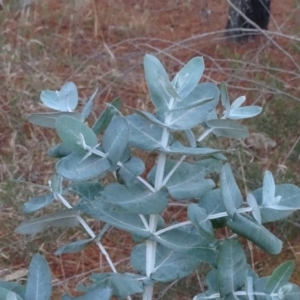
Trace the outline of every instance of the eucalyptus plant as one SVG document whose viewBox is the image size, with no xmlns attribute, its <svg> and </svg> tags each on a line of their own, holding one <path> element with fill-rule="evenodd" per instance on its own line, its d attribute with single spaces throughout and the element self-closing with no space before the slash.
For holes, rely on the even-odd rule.
<svg viewBox="0 0 300 300">
<path fill-rule="evenodd" d="M 75 83 L 68 82 L 58 91 L 45 90 L 41 94 L 41 102 L 56 112 L 32 114 L 27 118 L 31 123 L 56 130 L 62 142 L 48 151 L 48 155 L 57 159 L 54 175 L 49 182 L 51 192 L 29 200 L 23 207 L 25 213 L 31 214 L 59 200 L 66 208 L 22 223 L 15 229 L 18 234 L 37 234 L 51 227 L 82 226 L 90 238 L 73 242 L 59 248 L 55 254 L 75 253 L 95 243 L 106 259 L 111 269 L 109 273 L 95 273 L 90 276 L 89 284 L 77 286 L 83 295 L 74 299 L 66 295 L 61 299 L 107 300 L 114 296 L 120 299 L 142 296 L 143 300 L 154 299 L 154 287 L 156 283 L 172 282 L 190 275 L 203 263 L 210 265 L 210 269 L 204 278 L 207 290 L 195 295 L 194 300 L 211 299 L 229 300 L 233 299 L 248 300 L 278 299 L 293 300 L 300 299 L 300 288 L 289 281 L 295 266 L 293 261 L 283 262 L 270 276 L 259 278 L 247 261 L 240 235 L 270 254 L 279 254 L 282 249 L 282 242 L 262 224 L 284 219 L 300 208 L 300 188 L 291 184 L 276 185 L 271 171 L 264 172 L 262 186 L 244 196 L 240 190 L 225 155 L 234 149 L 214 149 L 207 146 L 207 138 L 212 135 L 238 139 L 247 138 L 248 130 L 236 120 L 254 117 L 263 110 L 257 106 L 242 106 L 246 99 L 243 95 L 231 103 L 225 84 L 221 84 L 220 89 L 213 83 L 199 83 L 204 70 L 204 63 L 201 57 L 192 58 L 176 75 L 171 82 L 161 62 L 155 56 L 146 55 L 144 59 L 145 76 L 151 100 L 155 108 L 155 113 L 129 108 L 132 114 L 124 116 L 121 112 L 119 98 L 107 104 L 105 110 L 90 128 L 86 120 L 91 112 L 98 90 L 93 93 L 81 112 L 75 111 L 78 103 L 78 93 Z M 51 276 L 47 261 L 37 253 L 30 264 L 27 284 L 23 286 L 15 283 L 0 282 L 1 299 L 49 300 L 51 296 Z M 129 233 L 135 242 L 130 257 L 133 272 L 120 275 L 101 240 L 111 226 Z M 187 209 L 187 221 L 168 224 L 164 219 L 164 212 L 177 203 L 185 201 Z M 132 148 L 140 149 L 134 153 L 153 152 L 158 156 L 151 170 L 145 170 L 145 162 L 139 157 L 132 154 Z M 85 220 L 85 215 L 102 222 L 102 230 L 94 233 Z M 226 225 L 230 232 L 226 238 L 216 239 L 215 232 Z M 74 194 L 80 198 L 79 202 L 72 207 L 70 201 Z"/>
</svg>

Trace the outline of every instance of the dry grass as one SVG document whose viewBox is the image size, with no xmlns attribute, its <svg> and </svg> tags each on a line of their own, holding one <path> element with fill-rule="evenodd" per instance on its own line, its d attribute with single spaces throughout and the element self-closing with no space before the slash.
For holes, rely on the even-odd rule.
<svg viewBox="0 0 300 300">
<path fill-rule="evenodd" d="M 91 119 L 95 119 L 104 107 L 103 103 L 120 96 L 127 105 L 151 110 L 142 70 L 142 59 L 146 52 L 158 55 L 170 73 L 174 73 L 190 58 L 200 54 L 205 57 L 206 68 L 204 80 L 216 82 L 225 81 L 228 85 L 232 99 L 246 93 L 248 103 L 261 105 L 265 108 L 263 114 L 255 120 L 247 122 L 252 137 L 244 142 L 223 141 L 223 147 L 235 147 L 240 149 L 240 156 L 232 158 L 242 187 L 253 189 L 260 185 L 263 170 L 268 168 L 276 174 L 278 182 L 288 181 L 300 185 L 299 159 L 300 149 L 299 141 L 300 85 L 300 49 L 299 22 L 300 2 L 290 0 L 272 2 L 272 19 L 267 37 L 261 36 L 243 44 L 230 43 L 223 38 L 223 29 L 226 22 L 227 6 L 226 1 L 167 0 L 163 5 L 158 0 L 146 1 L 98 0 L 66 1 L 52 0 L 34 1 L 20 8 L 19 1 L 5 1 L 0 16 L 0 190 L 1 195 L 0 210 L 0 269 L 7 269 L 12 272 L 26 267 L 33 253 L 40 250 L 47 258 L 53 271 L 56 300 L 64 292 L 74 293 L 74 285 L 86 277 L 92 271 L 108 271 L 107 264 L 96 248 L 90 247 L 78 255 L 53 256 L 54 249 L 72 240 L 78 239 L 84 235 L 77 230 L 59 231 L 50 230 L 40 236 L 30 238 L 14 235 L 13 230 L 24 218 L 20 207 L 28 197 L 44 192 L 39 185 L 46 186 L 55 162 L 44 154 L 58 139 L 52 131 L 32 126 L 25 121 L 29 113 L 45 110 L 39 102 L 40 91 L 47 89 L 58 89 L 67 79 L 77 83 L 82 104 L 97 86 L 101 87 L 102 92 Z M 253 251 L 255 268 L 263 274 L 268 274 L 285 258 L 295 258 L 298 263 L 297 232 L 297 216 L 282 225 L 286 230 L 275 229 L 287 245 L 282 255 L 275 258 L 266 256 L 255 247 Z M 112 231 L 104 243 L 121 270 L 129 266 L 128 256 L 132 241 L 128 235 Z M 191 295 L 200 291 L 196 275 L 171 287 L 160 287 L 168 290 L 161 299 L 190 299 Z M 154 161 L 149 156 L 148 167 Z M 30 183 L 24 185 L 16 180 Z M 300 278 L 293 278 L 300 283 Z"/>
</svg>

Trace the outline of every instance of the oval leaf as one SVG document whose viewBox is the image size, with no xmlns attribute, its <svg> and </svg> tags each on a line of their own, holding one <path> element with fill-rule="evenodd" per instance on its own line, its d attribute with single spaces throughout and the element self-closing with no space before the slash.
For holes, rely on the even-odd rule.
<svg viewBox="0 0 300 300">
<path fill-rule="evenodd" d="M 70 112 L 74 110 L 76 107 L 78 103 L 78 93 L 76 85 L 72 82 L 67 82 L 62 86 L 60 91 L 59 94 L 59 110 L 62 111 L 66 111 Z"/>
</svg>

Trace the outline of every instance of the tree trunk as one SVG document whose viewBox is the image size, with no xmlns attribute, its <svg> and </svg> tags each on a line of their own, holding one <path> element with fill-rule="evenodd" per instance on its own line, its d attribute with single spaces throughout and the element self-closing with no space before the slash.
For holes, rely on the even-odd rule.
<svg viewBox="0 0 300 300">
<path fill-rule="evenodd" d="M 260 28 L 267 31 L 269 21 L 270 11 L 270 0 L 231 0 L 231 3 L 248 18 L 253 22 Z M 257 29 L 244 18 L 240 13 L 230 6 L 229 11 L 228 17 L 228 21 L 226 27 L 227 31 L 226 35 L 231 39 L 239 42 L 245 40 L 254 35 L 257 34 Z M 248 32 L 252 29 L 255 30 L 252 32 Z"/>
</svg>

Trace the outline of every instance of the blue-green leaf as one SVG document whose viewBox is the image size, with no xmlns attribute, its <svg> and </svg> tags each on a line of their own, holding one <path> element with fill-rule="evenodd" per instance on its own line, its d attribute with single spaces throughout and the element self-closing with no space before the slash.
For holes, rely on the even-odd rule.
<svg viewBox="0 0 300 300">
<path fill-rule="evenodd" d="M 279 254 L 282 249 L 282 244 L 281 240 L 280 240 L 264 227 L 249 216 L 245 214 L 238 214 L 236 213 L 232 219 L 227 218 L 227 226 L 234 232 L 246 238 L 252 242 L 257 245 L 265 251 L 271 254 Z"/>
<path fill-rule="evenodd" d="M 221 168 L 221 163 L 213 159 L 206 159 L 193 164 L 183 162 L 175 171 L 166 183 L 166 187 L 167 187 L 170 194 L 173 198 L 177 200 L 181 200 L 199 198 L 210 190 L 215 186 L 214 182 L 210 179 L 205 179 L 206 176 L 214 172 L 218 172 Z M 164 179 L 174 167 L 178 161 L 172 160 L 167 160 L 165 166 L 164 175 Z M 152 183 L 154 183 L 156 170 L 156 166 L 155 165 L 148 174 L 148 180 Z"/>
<path fill-rule="evenodd" d="M 176 75 L 172 81 L 172 84 L 177 92 L 181 98 L 184 98 L 189 95 L 196 86 L 202 76 L 204 69 L 204 62 L 202 57 L 195 57 L 188 62 Z"/>
<path fill-rule="evenodd" d="M 30 115 L 27 118 L 28 121 L 35 125 L 48 128 L 55 128 L 56 119 L 61 116 L 69 116 L 77 119 L 82 122 L 84 121 L 83 117 L 81 113 L 71 112 L 56 112 L 54 113 L 38 113 Z"/>
<path fill-rule="evenodd" d="M 100 133 L 106 129 L 110 123 L 112 119 L 120 108 L 121 106 L 121 100 L 118 98 L 117 98 L 111 102 L 105 109 L 96 121 L 92 127 L 92 130 L 96 133 L 94 134 L 98 134 Z"/>
<path fill-rule="evenodd" d="M 86 145 L 92 148 L 96 146 L 98 142 L 97 136 L 95 134 L 87 125 L 72 117 L 68 116 L 61 116 L 57 118 L 55 125 L 57 132 L 64 144 L 66 144 L 69 149 L 75 152 L 81 153 L 84 151 L 83 147 L 80 143 L 82 136 Z"/>
<path fill-rule="evenodd" d="M 59 255 L 67 253 L 77 253 L 81 251 L 91 244 L 92 243 L 94 239 L 93 238 L 89 238 L 89 239 L 80 240 L 78 241 L 72 242 L 61 247 L 55 251 L 55 255 Z"/>
<path fill-rule="evenodd" d="M 278 292 L 279 288 L 286 284 L 289 280 L 295 268 L 295 264 L 294 261 L 286 261 L 279 266 L 275 269 L 270 277 L 269 277 L 265 287 L 265 293 L 270 294 Z"/>
<path fill-rule="evenodd" d="M 57 91 L 47 90 L 45 90 L 41 92 L 40 98 L 44 105 L 48 107 L 49 108 L 59 111 L 60 110 L 59 103 L 59 92 Z"/>
<path fill-rule="evenodd" d="M 54 158 L 60 158 L 65 157 L 71 154 L 72 152 L 70 148 L 69 150 L 69 147 L 63 143 L 60 143 L 55 146 L 47 151 L 47 155 Z"/>
<path fill-rule="evenodd" d="M 66 82 L 61 88 L 59 94 L 59 110 L 62 111 L 66 111 L 70 112 L 73 111 L 76 107 L 78 103 L 78 93 L 76 85 L 72 82 Z"/>
<path fill-rule="evenodd" d="M 203 83 L 196 86 L 193 90 L 190 95 L 177 104 L 174 110 L 168 114 L 168 121 L 165 125 L 169 128 L 174 131 L 178 131 L 187 130 L 193 128 L 199 124 L 204 122 L 209 112 L 213 110 L 217 104 L 219 96 L 219 91 L 215 85 L 211 83 Z"/>
<path fill-rule="evenodd" d="M 76 183 L 72 183 L 69 188 L 69 191 L 75 193 L 81 197 L 81 198 L 85 198 L 91 200 L 91 201 L 97 199 L 95 198 L 101 195 L 99 194 L 103 191 L 104 187 L 98 182 L 74 182 Z"/>
<path fill-rule="evenodd" d="M 129 125 L 129 142 L 132 146 L 148 151 L 152 151 L 162 147 L 161 140 L 163 128 L 155 124 L 151 123 L 144 118 L 136 114 L 132 114 L 134 115 L 127 116 L 126 119 Z"/>
<path fill-rule="evenodd" d="M 160 148 L 159 150 L 162 152 L 169 154 L 173 154 L 192 155 L 210 155 L 222 152 L 222 150 L 220 150 L 209 148 L 195 147 L 197 148 L 184 146 L 177 140 L 169 146 L 165 148 Z"/>
<path fill-rule="evenodd" d="M 98 92 L 98 88 L 99 89 L 98 87 L 91 96 L 86 104 L 83 109 L 81 113 L 85 121 L 85 119 L 87 119 L 90 114 L 92 110 L 93 104 L 94 99 Z"/>
<path fill-rule="evenodd" d="M 99 157 L 98 155 L 93 154 L 83 160 L 85 153 L 81 154 L 77 153 L 73 153 L 68 156 L 63 158 L 57 162 L 56 167 L 57 172 L 63 177 L 69 180 L 76 181 L 83 181 L 88 180 L 99 177 L 111 167 L 110 161 L 106 158 Z"/>
<path fill-rule="evenodd" d="M 138 182 L 130 187 L 127 187 L 118 183 L 113 183 L 107 186 L 101 194 L 101 201 L 110 205 L 117 211 L 138 214 L 157 214 L 161 213 L 166 206 L 168 202 L 168 195 L 167 190 L 163 188 L 156 192 L 152 192 Z"/>
<path fill-rule="evenodd" d="M 262 205 L 264 206 L 268 206 L 268 204 L 273 202 L 273 200 L 275 197 L 275 184 L 273 176 L 271 172 L 267 170 L 264 175 L 263 181 L 262 200 Z"/>
<path fill-rule="evenodd" d="M 143 173 L 145 169 L 144 161 L 137 157 L 131 157 L 130 160 L 123 164 L 117 172 L 118 178 L 121 182 L 124 182 L 126 186 L 129 186 L 133 184 L 137 177 Z"/>
<path fill-rule="evenodd" d="M 81 211 L 98 220 L 100 220 L 113 226 L 116 228 L 129 232 L 143 238 L 148 238 L 152 234 L 145 227 L 139 215 L 130 213 L 124 213 L 116 212 L 115 210 L 98 200 L 92 201 L 87 200 L 89 199 L 82 199 L 81 203 L 76 208 Z"/>
<path fill-rule="evenodd" d="M 241 107 L 234 109 L 230 109 L 230 114 L 229 112 L 228 118 L 234 120 L 250 118 L 255 116 L 261 113 L 262 109 L 261 107 L 252 105 L 254 106 L 249 106 Z"/>
<path fill-rule="evenodd" d="M 2 291 L 4 295 L 4 291 L 3 290 L 10 291 L 11 291 L 18 295 L 19 296 L 18 300 L 23 300 L 23 299 L 25 296 L 25 291 L 26 287 L 25 286 L 15 282 L 4 281 L 0 281 L 0 289 L 3 289 Z M 0 299 L 2 299 L 1 296 L 2 298 L 1 290 L 0 292 Z M 3 295 L 3 299 L 5 299 L 4 297 Z"/>
<path fill-rule="evenodd" d="M 123 274 L 115 273 L 103 273 L 99 274 L 93 273 L 90 277 L 90 279 L 93 282 L 85 287 L 81 285 L 78 289 L 81 291 L 89 291 L 94 289 L 100 287 L 100 288 L 107 287 L 111 288 L 113 297 L 114 296 L 122 299 L 133 294 L 139 293 L 143 293 L 144 291 L 143 283 L 130 276 L 130 277 Z"/>
<path fill-rule="evenodd" d="M 45 207 L 46 207 L 51 204 L 54 200 L 53 192 L 48 194 L 46 194 L 32 198 L 23 205 L 23 209 L 24 213 L 32 213 Z"/>
<path fill-rule="evenodd" d="M 110 300 L 112 295 L 111 293 L 111 289 L 108 287 L 99 288 L 96 288 L 88 292 L 81 296 L 77 297 L 71 297 L 67 295 L 64 295 L 61 300 Z"/>
<path fill-rule="evenodd" d="M 262 223 L 272 222 L 280 220 L 285 218 L 291 214 L 296 210 L 300 209 L 300 188 L 294 185 L 290 184 L 275 185 L 275 198 L 280 196 L 280 201 L 276 205 L 269 202 L 267 206 L 263 206 L 263 190 L 264 189 L 260 188 L 252 192 L 252 193 L 256 199 L 259 206 L 262 220 Z"/>
<path fill-rule="evenodd" d="M 226 239 L 223 243 L 219 252 L 217 264 L 218 279 L 220 296 L 224 297 L 233 293 L 237 290 L 244 286 L 245 280 L 247 276 L 247 268 L 248 270 L 247 262 L 244 250 L 240 242 L 236 239 Z"/>
<path fill-rule="evenodd" d="M 210 120 L 206 121 L 207 126 L 213 129 L 213 133 L 217 136 L 232 137 L 230 138 L 241 139 L 246 138 L 250 135 L 246 127 L 232 120 L 226 119 L 216 119 L 214 120 Z"/>
<path fill-rule="evenodd" d="M 8 289 L 1 287 L 0 288 L 0 299 L 7 300 L 23 300 L 23 298 L 14 292 Z"/>
<path fill-rule="evenodd" d="M 260 210 L 258 206 L 257 202 L 253 194 L 249 193 L 248 195 L 247 193 L 247 202 L 252 209 L 252 215 L 255 220 L 260 224 L 262 223 L 261 221 L 261 217 Z"/>
<path fill-rule="evenodd" d="M 144 58 L 144 67 L 145 77 L 148 88 L 150 95 L 152 101 L 157 110 L 161 112 L 166 112 L 170 109 L 169 105 L 170 105 L 171 96 L 168 97 L 167 92 L 166 94 L 161 84 L 162 81 L 169 81 L 168 75 L 160 61 L 153 55 L 146 54 Z"/>
<path fill-rule="evenodd" d="M 228 93 L 226 85 L 224 82 L 222 82 L 220 87 L 221 97 L 221 101 L 222 105 L 225 109 L 226 114 L 228 114 L 230 109 L 230 102 Z"/>
<path fill-rule="evenodd" d="M 30 220 L 22 222 L 15 230 L 16 233 L 23 234 L 29 234 L 34 235 L 46 229 L 51 226 L 56 227 L 73 227 L 78 226 L 79 222 L 77 218 L 78 214 L 75 210 L 69 209 L 60 211 L 47 215 L 43 216 Z"/>
<path fill-rule="evenodd" d="M 201 261 L 198 255 L 193 255 L 193 252 L 187 253 L 183 253 L 175 252 L 167 248 L 160 244 L 157 244 L 155 258 L 155 265 L 150 277 L 152 279 L 159 282 L 167 282 L 176 280 L 187 276 L 191 274 L 198 266 Z M 146 244 L 140 244 L 135 246 L 131 254 L 130 262 L 133 268 L 141 274 L 146 274 Z"/>
<path fill-rule="evenodd" d="M 192 203 L 188 207 L 187 211 L 189 220 L 195 225 L 199 232 L 202 236 L 209 240 L 214 238 L 214 232 L 213 227 L 211 221 L 207 218 L 207 214 L 205 210 L 201 208 L 196 204 Z"/>
<path fill-rule="evenodd" d="M 243 199 L 242 195 L 238 187 L 233 175 L 230 165 L 226 163 L 221 171 L 220 184 L 222 198 L 228 214 L 231 218 L 233 217 L 237 209 L 242 205 Z"/>
<path fill-rule="evenodd" d="M 107 129 L 104 135 L 102 142 L 102 146 L 106 154 L 107 159 L 114 165 L 120 160 L 127 146 L 128 140 L 129 131 L 128 129 L 128 125 L 125 118 L 121 117 L 117 117 L 112 120 Z"/>
<path fill-rule="evenodd" d="M 33 257 L 29 267 L 28 276 L 25 294 L 25 300 L 49 300 L 51 296 L 52 290 L 52 283 L 50 269 L 46 260 L 39 254 L 35 254 Z"/>
</svg>

